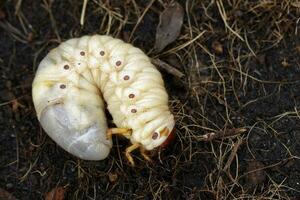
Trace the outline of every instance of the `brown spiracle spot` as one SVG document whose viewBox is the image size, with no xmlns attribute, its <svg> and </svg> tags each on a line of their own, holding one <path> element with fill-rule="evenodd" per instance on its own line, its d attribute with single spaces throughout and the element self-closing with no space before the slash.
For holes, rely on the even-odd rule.
<svg viewBox="0 0 300 200">
<path fill-rule="evenodd" d="M 69 69 L 69 65 L 64 65 L 64 69 L 67 70 Z"/>
<path fill-rule="evenodd" d="M 131 78 L 127 75 L 126 75 L 122 78 L 125 80 L 129 80 Z"/>
<path fill-rule="evenodd" d="M 122 64 L 121 61 L 117 61 L 116 64 L 116 66 L 120 66 Z"/>
<path fill-rule="evenodd" d="M 128 98 L 129 97 L 130 98 L 134 98 L 136 96 L 133 94 L 129 94 Z"/>
<path fill-rule="evenodd" d="M 135 109 L 131 109 L 131 113 L 136 113 L 138 111 Z"/>
<path fill-rule="evenodd" d="M 155 140 L 158 138 L 158 133 L 156 132 L 155 131 L 152 135 L 152 139 Z"/>
<path fill-rule="evenodd" d="M 60 87 L 61 89 L 65 89 L 66 87 L 66 85 L 65 84 L 61 84 Z"/>
<path fill-rule="evenodd" d="M 84 50 L 83 52 L 82 50 L 80 53 L 81 56 L 84 56 L 85 54 Z"/>
<path fill-rule="evenodd" d="M 100 55 L 103 56 L 105 55 L 105 52 L 104 51 L 100 51 Z"/>
</svg>

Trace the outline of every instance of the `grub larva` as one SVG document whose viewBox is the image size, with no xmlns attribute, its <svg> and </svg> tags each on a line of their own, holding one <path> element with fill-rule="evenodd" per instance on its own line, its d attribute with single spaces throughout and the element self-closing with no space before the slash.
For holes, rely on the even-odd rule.
<svg viewBox="0 0 300 200">
<path fill-rule="evenodd" d="M 154 149 L 165 142 L 174 126 L 174 118 L 168 107 L 168 97 L 161 74 L 151 63 L 149 58 L 139 49 L 121 40 L 106 36 L 95 35 L 67 40 L 54 49 L 41 61 L 32 85 L 32 96 L 38 118 L 43 128 L 52 139 L 68 152 L 84 160 L 101 160 L 107 157 L 112 146 L 111 135 L 116 134 L 122 135 L 131 140 L 132 145 L 126 149 L 126 155 L 131 164 L 134 164 L 130 152 L 139 148 L 143 156 L 148 159 L 144 151 Z M 117 128 L 108 128 L 105 115 L 105 101 L 110 113 Z"/>
</svg>

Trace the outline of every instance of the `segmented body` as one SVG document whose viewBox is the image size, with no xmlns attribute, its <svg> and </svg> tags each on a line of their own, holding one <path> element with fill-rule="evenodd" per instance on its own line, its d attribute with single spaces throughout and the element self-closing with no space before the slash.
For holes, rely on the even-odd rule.
<svg viewBox="0 0 300 200">
<path fill-rule="evenodd" d="M 150 150 L 161 144 L 167 137 L 158 137 L 156 132 L 153 136 L 153 131 L 161 127 L 167 127 L 170 131 L 174 125 L 174 120 L 168 106 L 168 98 L 161 75 L 157 69 L 152 65 L 148 57 L 139 49 L 121 40 L 106 36 L 95 35 L 67 40 L 54 49 L 41 61 L 33 83 L 33 98 L 38 118 L 48 135 L 62 147 L 69 152 L 83 159 L 94 160 L 104 159 L 108 154 L 112 145 L 111 139 L 106 138 L 107 125 L 105 114 L 105 100 L 108 109 L 117 127 L 124 127 L 132 129 L 132 135 L 128 136 L 132 144 L 139 143 L 146 149 Z"/>
</svg>

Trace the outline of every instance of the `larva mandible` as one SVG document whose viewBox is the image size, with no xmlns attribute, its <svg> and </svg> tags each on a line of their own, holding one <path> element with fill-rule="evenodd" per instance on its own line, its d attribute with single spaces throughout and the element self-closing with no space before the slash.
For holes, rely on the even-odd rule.
<svg viewBox="0 0 300 200">
<path fill-rule="evenodd" d="M 56 48 L 50 51 L 40 64 L 33 82 L 32 91 L 33 100 L 38 118 L 43 128 L 52 139 L 68 152 L 82 159 L 89 160 L 101 160 L 107 157 L 112 146 L 111 134 L 120 134 L 131 140 L 132 145 L 126 149 L 126 155 L 131 164 L 134 164 L 130 152 L 139 148 L 143 156 L 148 159 L 145 150 L 151 150 L 163 144 L 167 139 L 174 127 L 174 118 L 168 107 L 168 97 L 161 74 L 150 61 L 148 57 L 139 49 L 119 39 L 101 35 L 94 35 L 71 39 L 62 43 Z M 108 128 L 105 115 L 105 107 L 104 100 L 107 104 L 107 108 L 110 113 L 117 128 Z"/>
</svg>

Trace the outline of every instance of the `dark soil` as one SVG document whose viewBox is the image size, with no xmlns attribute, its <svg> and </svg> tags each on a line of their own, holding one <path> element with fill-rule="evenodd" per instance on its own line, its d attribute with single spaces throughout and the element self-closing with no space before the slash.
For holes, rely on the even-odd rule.
<svg viewBox="0 0 300 200">
<path fill-rule="evenodd" d="M 123 1 L 89 1 L 83 28 L 79 24 L 82 5 L 82 1 L 65 0 L 61 1 L 33 1 L 9 0 L 0 2 L 0 130 L 0 199 L 8 193 L 18 199 L 44 199 L 46 194 L 56 187 L 63 187 L 65 191 L 65 199 L 300 199 L 300 32 L 300 5 L 298 1 L 281 0 L 257 1 L 218 1 L 202 0 L 180 1 L 185 11 L 184 22 L 180 36 L 161 53 L 152 52 L 159 15 L 169 1 L 154 1 L 133 33 L 138 20 L 151 1 Z M 105 161 L 90 162 L 77 159 L 60 148 L 45 133 L 37 120 L 31 97 L 31 84 L 39 62 L 53 47 L 70 38 L 95 33 L 112 35 L 127 41 L 132 35 L 130 42 L 144 50 L 151 57 L 156 57 L 172 65 L 186 75 L 180 79 L 162 70 L 170 98 L 170 102 L 177 121 L 176 139 L 167 149 L 152 157 L 153 163 L 146 163 L 138 153 L 134 154 L 136 167 L 131 167 L 123 153 L 128 143 L 124 138 L 114 138 L 114 146 L 110 155 Z M 209 142 L 202 136 L 208 133 L 216 133 L 215 138 Z M 193 42 L 188 43 L 202 33 L 204 34 Z M 188 44 L 183 48 L 178 48 L 183 44 Z"/>
</svg>

